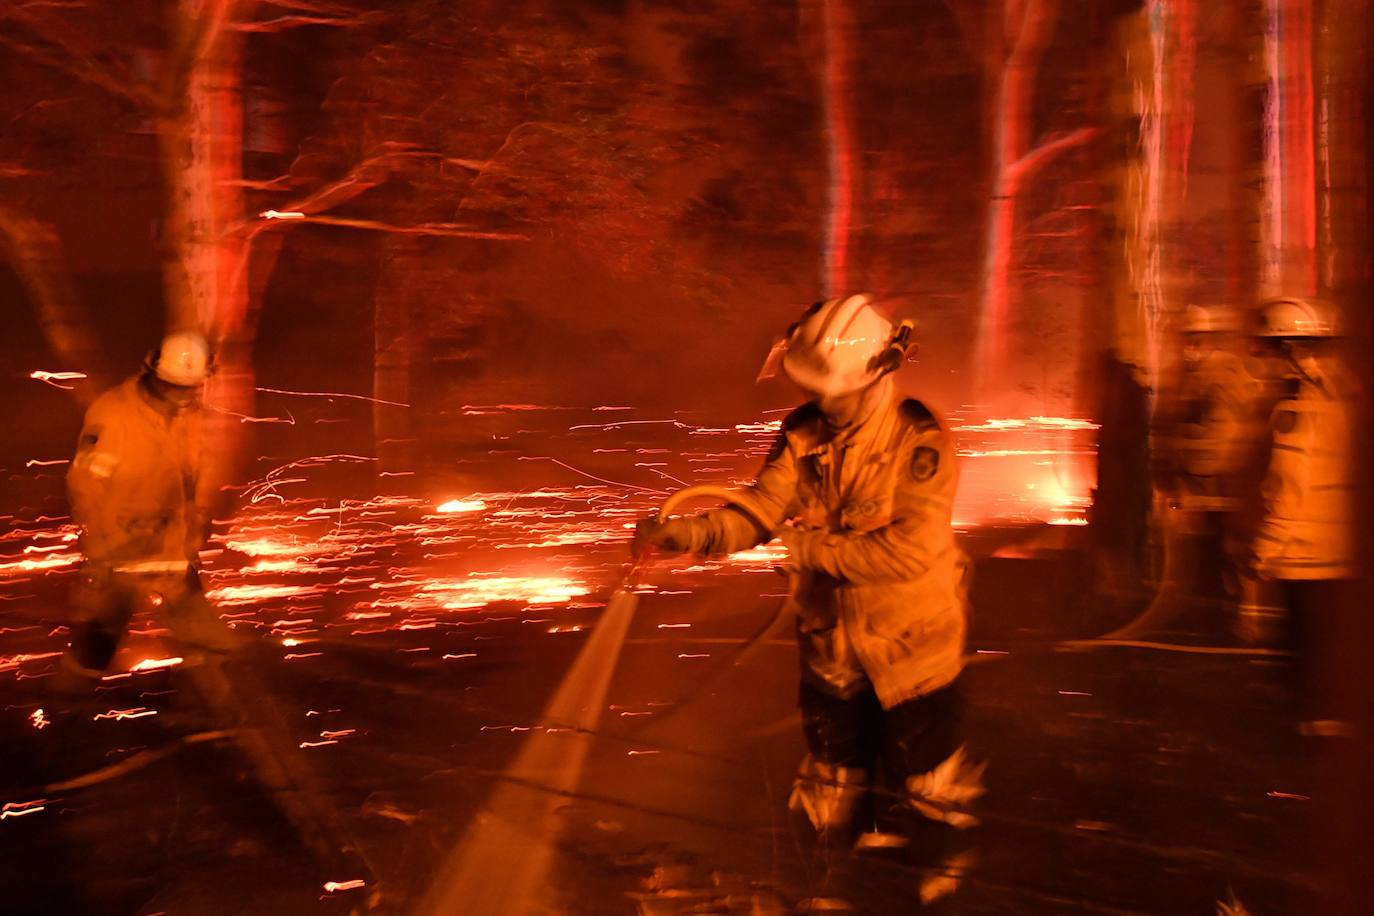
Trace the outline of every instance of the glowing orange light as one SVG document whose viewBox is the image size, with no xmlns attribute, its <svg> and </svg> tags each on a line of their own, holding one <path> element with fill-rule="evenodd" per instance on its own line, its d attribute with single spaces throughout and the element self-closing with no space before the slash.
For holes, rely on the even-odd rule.
<svg viewBox="0 0 1374 916">
<path fill-rule="evenodd" d="M 445 502 L 436 507 L 435 511 L 444 514 L 477 512 L 486 509 L 487 505 L 482 499 L 471 498 L 467 499 L 454 499 Z"/>
<path fill-rule="evenodd" d="M 0 563 L 0 575 L 15 574 L 29 572 L 55 570 L 75 565 L 80 562 L 81 558 L 80 554 L 73 552 L 69 553 L 51 554 L 40 559 L 26 559 Z"/>
<path fill-rule="evenodd" d="M 495 602 L 517 601 L 533 605 L 563 604 L 589 593 L 589 589 L 576 581 L 562 577 L 493 577 L 485 578 L 473 576 L 467 579 L 435 582 L 422 586 L 421 591 L 434 595 L 443 609 L 452 610 L 479 608 Z"/>
<path fill-rule="evenodd" d="M 354 879 L 340 882 L 329 881 L 324 883 L 323 888 L 328 893 L 358 889 L 366 886 L 366 882 L 361 879 Z"/>
<path fill-rule="evenodd" d="M 169 658 L 150 659 L 146 659 L 135 664 L 129 670 L 132 672 L 144 672 L 169 668 L 183 663 L 185 658 L 179 657 L 167 657 Z"/>
<path fill-rule="evenodd" d="M 0 820 L 18 817 L 37 813 L 44 810 L 48 799 L 37 799 L 29 802 L 6 803 L 0 807 Z"/>
<path fill-rule="evenodd" d="M 0 656 L 0 671 L 16 668 L 27 662 L 61 656 L 61 652 L 47 652 L 45 653 L 23 653 L 11 655 Z"/>
<path fill-rule="evenodd" d="M 323 590 L 316 586 L 300 585 L 236 585 L 213 589 L 205 594 L 208 599 L 218 604 L 228 606 L 257 603 L 268 599 L 290 597 L 295 597 L 320 593 Z"/>
<path fill-rule="evenodd" d="M 41 730 L 51 724 L 47 718 L 44 709 L 39 708 L 29 715 L 29 719 L 31 726 L 36 729 Z"/>
<path fill-rule="evenodd" d="M 59 382 L 66 381 L 72 381 L 87 378 L 86 373 L 76 372 L 51 372 L 40 370 L 35 370 L 30 373 L 29 377 L 63 390 L 72 390 L 73 386 L 63 385 Z"/>
<path fill-rule="evenodd" d="M 94 715 L 92 720 L 109 720 L 118 721 L 141 718 L 156 715 L 158 711 L 140 707 L 135 707 L 124 710 L 111 710 L 107 712 Z"/>
</svg>

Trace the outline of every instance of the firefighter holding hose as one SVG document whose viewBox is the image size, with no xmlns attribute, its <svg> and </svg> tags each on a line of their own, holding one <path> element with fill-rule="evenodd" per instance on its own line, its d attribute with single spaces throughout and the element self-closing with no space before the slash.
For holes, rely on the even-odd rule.
<svg viewBox="0 0 1374 916">
<path fill-rule="evenodd" d="M 885 823 L 937 822 L 941 833 L 975 823 L 966 806 L 982 793 L 981 766 L 972 766 L 962 745 L 959 676 L 966 632 L 965 557 L 955 542 L 950 516 L 958 477 L 954 445 L 945 424 L 921 402 L 899 396 L 893 374 L 915 350 L 910 322 L 895 327 L 865 295 L 853 295 L 812 305 L 776 345 L 763 374 L 776 364 L 810 399 L 786 418 L 757 480 L 730 505 L 690 518 L 642 520 L 635 532 L 634 549 L 714 555 L 736 552 L 778 537 L 789 551 L 791 595 L 801 656 L 800 702 L 807 753 L 796 776 L 788 806 L 805 814 L 821 837 L 844 835 L 869 800 L 882 828 L 859 837 L 890 837 Z"/>
</svg>

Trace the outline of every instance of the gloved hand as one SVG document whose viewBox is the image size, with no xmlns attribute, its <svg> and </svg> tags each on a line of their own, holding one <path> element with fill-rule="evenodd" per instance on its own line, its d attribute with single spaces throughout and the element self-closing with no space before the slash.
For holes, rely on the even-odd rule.
<svg viewBox="0 0 1374 916">
<path fill-rule="evenodd" d="M 659 522 L 654 516 L 640 520 L 636 525 L 631 549 L 632 555 L 639 556 L 651 548 L 669 554 L 678 554 L 688 552 L 694 549 L 691 528 L 685 520 L 673 519 L 666 522 Z"/>
<path fill-rule="evenodd" d="M 809 547 L 817 533 L 792 526 L 782 526 L 776 533 L 778 539 L 788 551 L 790 561 L 793 565 L 800 566 L 800 558 Z"/>
</svg>

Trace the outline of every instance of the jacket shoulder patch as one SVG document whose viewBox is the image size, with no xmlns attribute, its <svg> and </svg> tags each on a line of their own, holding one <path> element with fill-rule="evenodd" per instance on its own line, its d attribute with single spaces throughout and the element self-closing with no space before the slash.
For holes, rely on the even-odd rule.
<svg viewBox="0 0 1374 916">
<path fill-rule="evenodd" d="M 911 477 L 917 482 L 926 482 L 933 478 L 938 471 L 940 462 L 940 454 L 938 450 L 929 446 L 917 446 L 912 455 L 909 468 Z"/>
</svg>

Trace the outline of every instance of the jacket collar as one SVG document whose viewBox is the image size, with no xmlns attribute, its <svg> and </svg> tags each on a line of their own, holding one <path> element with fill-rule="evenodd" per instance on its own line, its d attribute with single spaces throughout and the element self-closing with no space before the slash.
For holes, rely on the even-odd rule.
<svg viewBox="0 0 1374 916">
<path fill-rule="evenodd" d="M 897 419 L 901 398 L 893 385 L 889 394 L 861 424 L 846 433 L 838 443 L 828 433 L 823 416 L 817 410 L 815 420 L 796 430 L 801 448 L 799 454 L 803 457 L 823 455 L 837 445 L 842 448 L 866 447 L 888 432 Z"/>
</svg>

